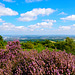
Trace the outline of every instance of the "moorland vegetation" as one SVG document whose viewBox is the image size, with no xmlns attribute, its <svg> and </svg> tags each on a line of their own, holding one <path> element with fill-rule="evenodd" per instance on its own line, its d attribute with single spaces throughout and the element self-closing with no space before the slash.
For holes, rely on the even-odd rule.
<svg viewBox="0 0 75 75">
<path fill-rule="evenodd" d="M 6 42 L 6 41 L 3 40 L 2 36 L 0 36 L 0 75 L 75 75 L 75 42 L 73 41 L 74 40 L 68 37 L 64 40 L 66 41 L 62 41 L 58 42 L 60 41 L 55 42 L 48 40 L 42 41 L 30 42 L 32 41 L 25 42 L 21 42 L 21 44 L 19 40 Z"/>
</svg>

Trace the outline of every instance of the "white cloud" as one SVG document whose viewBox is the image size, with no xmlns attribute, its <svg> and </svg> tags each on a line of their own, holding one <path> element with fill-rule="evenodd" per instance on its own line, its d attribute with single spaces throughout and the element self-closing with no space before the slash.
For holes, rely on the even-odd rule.
<svg viewBox="0 0 75 75">
<path fill-rule="evenodd" d="M 60 18 L 60 19 L 65 20 L 71 20 L 75 21 L 75 15 L 71 15 L 69 16 L 68 16 L 64 18 Z"/>
<path fill-rule="evenodd" d="M 2 3 L 0 3 L 0 6 L 6 6 Z"/>
<path fill-rule="evenodd" d="M 60 25 L 59 30 L 67 30 L 71 29 L 71 26 L 61 26 Z"/>
<path fill-rule="evenodd" d="M 56 20 L 52 20 L 46 19 L 48 20 L 43 20 L 41 21 L 52 22 L 56 22 Z"/>
<path fill-rule="evenodd" d="M 56 32 L 56 34 L 61 34 L 65 35 L 63 34 L 70 35 L 75 35 L 75 24 L 71 25 L 65 26 L 59 26 L 59 28 L 53 32 L 57 31 Z"/>
<path fill-rule="evenodd" d="M 74 26 L 75 26 L 75 24 L 71 25 Z"/>
<path fill-rule="evenodd" d="M 62 12 L 57 15 L 68 15 L 66 13 Z"/>
<path fill-rule="evenodd" d="M 38 2 L 43 0 L 25 0 L 25 2 L 29 3 L 34 2 Z"/>
<path fill-rule="evenodd" d="M 4 4 L 0 3 L 0 16 L 7 16 L 18 15 L 18 12 L 11 10 L 13 9 L 7 8 L 6 8 Z"/>
<path fill-rule="evenodd" d="M 16 30 L 21 31 L 26 30 L 26 27 L 22 26 L 16 26 L 10 23 L 2 23 L 4 24 L 0 25 L 0 30 L 7 31 L 18 31 Z"/>
<path fill-rule="evenodd" d="M 2 1 L 10 2 L 14 2 L 16 1 L 10 0 L 4 0 Z"/>
<path fill-rule="evenodd" d="M 1 25 L 0 26 L 0 31 L 2 31 L 2 29 L 4 33 L 4 31 L 7 32 L 19 32 L 32 31 L 37 30 L 41 29 L 39 30 L 44 31 L 44 28 L 51 28 L 54 22 L 56 22 L 56 20 L 49 20 L 48 22 L 46 21 L 40 23 L 36 23 L 36 24 L 28 26 L 29 27 L 21 26 L 16 26 L 10 23 L 4 23 Z"/>
<path fill-rule="evenodd" d="M 59 30 L 70 30 L 71 28 L 71 30 L 75 29 L 75 24 L 71 25 L 65 26 L 61 26 L 60 25 Z"/>
<path fill-rule="evenodd" d="M 20 21 L 27 21 L 25 22 L 35 20 L 38 18 L 36 17 L 21 17 L 17 19 Z"/>
<path fill-rule="evenodd" d="M 1 19 L 0 20 L 0 21 L 1 22 L 6 22 Z"/>
<path fill-rule="evenodd" d="M 50 21 L 46 21 L 32 25 L 28 26 L 30 29 L 35 30 L 33 29 L 43 28 L 41 29 L 46 28 L 51 28 L 54 22 L 56 22 L 56 20 L 48 20 Z"/>
<path fill-rule="evenodd" d="M 41 29 L 42 32 L 44 29 Z"/>
<path fill-rule="evenodd" d="M 46 8 L 37 8 L 39 9 L 34 9 L 31 11 L 29 11 L 25 13 L 23 13 L 19 16 L 22 16 L 17 19 L 20 21 L 29 21 L 36 20 L 38 15 L 43 15 L 41 16 L 48 15 L 49 15 L 55 11 L 56 10 L 54 10 L 50 8 L 44 9 Z"/>
</svg>

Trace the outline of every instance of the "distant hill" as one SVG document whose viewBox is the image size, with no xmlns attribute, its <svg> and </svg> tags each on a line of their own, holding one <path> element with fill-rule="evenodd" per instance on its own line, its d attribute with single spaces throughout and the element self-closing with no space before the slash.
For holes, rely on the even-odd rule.
<svg viewBox="0 0 75 75">
<path fill-rule="evenodd" d="M 39 41 L 47 39 L 53 41 L 58 41 L 56 40 L 61 41 L 65 41 L 63 40 L 67 38 L 65 37 L 69 37 L 75 39 L 75 36 L 73 35 L 3 35 L 3 39 L 7 41 L 12 41 L 17 39 L 21 41 L 30 41 L 31 40 L 32 41 L 41 40 Z"/>
</svg>

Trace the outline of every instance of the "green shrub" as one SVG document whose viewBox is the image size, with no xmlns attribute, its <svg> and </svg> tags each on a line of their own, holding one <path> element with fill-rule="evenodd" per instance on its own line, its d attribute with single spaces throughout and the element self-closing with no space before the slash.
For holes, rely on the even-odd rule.
<svg viewBox="0 0 75 75">
<path fill-rule="evenodd" d="M 21 43 L 22 48 L 25 49 L 33 49 L 34 48 L 34 44 L 30 43 L 32 42 L 28 42 L 26 43 Z"/>
</svg>

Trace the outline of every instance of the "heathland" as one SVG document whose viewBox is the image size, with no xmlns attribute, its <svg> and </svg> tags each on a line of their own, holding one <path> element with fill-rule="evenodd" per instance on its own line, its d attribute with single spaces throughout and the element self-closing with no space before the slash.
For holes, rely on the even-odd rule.
<svg viewBox="0 0 75 75">
<path fill-rule="evenodd" d="M 27 41 L 25 42 L 21 41 L 21 42 L 18 40 L 12 41 L 8 41 L 8 42 L 3 40 L 2 36 L 0 36 L 0 75 L 75 75 L 75 43 L 73 39 L 68 37 L 65 40 L 61 41 L 52 41 L 47 39 L 45 40 Z"/>
</svg>

